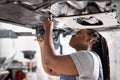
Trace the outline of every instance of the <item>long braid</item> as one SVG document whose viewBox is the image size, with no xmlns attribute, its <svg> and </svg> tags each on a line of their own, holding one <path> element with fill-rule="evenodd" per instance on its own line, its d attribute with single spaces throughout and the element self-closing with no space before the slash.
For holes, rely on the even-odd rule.
<svg viewBox="0 0 120 80">
<path fill-rule="evenodd" d="M 109 56 L 108 52 L 109 54 L 108 49 L 107 43 L 104 37 L 103 38 L 102 36 L 101 41 L 102 50 L 104 54 L 103 53 L 103 58 L 102 63 L 103 61 L 103 65 L 104 77 L 105 75 L 104 80 L 110 80 L 110 67 L 109 60 Z"/>
<path fill-rule="evenodd" d="M 110 72 L 109 59 L 109 55 L 107 43 L 104 37 L 95 30 L 91 29 L 88 29 L 88 35 L 89 35 L 94 38 L 93 45 L 92 46 L 92 50 L 96 52 L 100 57 L 101 61 L 102 61 L 103 71 L 104 80 L 110 80 Z"/>
</svg>

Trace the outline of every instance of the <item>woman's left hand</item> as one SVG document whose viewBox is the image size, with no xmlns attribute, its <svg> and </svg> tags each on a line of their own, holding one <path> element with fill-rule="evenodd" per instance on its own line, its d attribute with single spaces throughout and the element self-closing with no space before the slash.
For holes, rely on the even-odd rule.
<svg viewBox="0 0 120 80">
<path fill-rule="evenodd" d="M 39 36 L 38 38 L 37 36 L 37 40 L 40 46 L 43 46 L 44 44 L 44 37 L 43 36 Z"/>
</svg>

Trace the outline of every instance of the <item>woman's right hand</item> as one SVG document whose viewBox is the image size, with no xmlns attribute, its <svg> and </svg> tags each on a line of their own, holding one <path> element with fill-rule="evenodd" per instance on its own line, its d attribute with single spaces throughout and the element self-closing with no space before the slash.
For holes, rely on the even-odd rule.
<svg viewBox="0 0 120 80">
<path fill-rule="evenodd" d="M 50 19 L 48 18 L 44 20 L 44 30 L 47 32 L 53 29 L 53 25 L 54 23 L 53 19 Z"/>
</svg>

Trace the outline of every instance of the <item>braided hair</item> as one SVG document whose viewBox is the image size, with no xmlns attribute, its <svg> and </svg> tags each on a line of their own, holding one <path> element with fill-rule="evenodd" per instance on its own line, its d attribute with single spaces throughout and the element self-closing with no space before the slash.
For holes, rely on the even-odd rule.
<svg viewBox="0 0 120 80">
<path fill-rule="evenodd" d="M 91 50 L 95 51 L 99 56 L 101 60 L 103 69 L 103 72 L 104 80 L 110 80 L 110 70 L 109 59 L 109 55 L 107 43 L 104 37 L 95 30 L 91 29 L 88 29 L 88 35 L 94 38 L 92 46 L 92 49 Z"/>
</svg>

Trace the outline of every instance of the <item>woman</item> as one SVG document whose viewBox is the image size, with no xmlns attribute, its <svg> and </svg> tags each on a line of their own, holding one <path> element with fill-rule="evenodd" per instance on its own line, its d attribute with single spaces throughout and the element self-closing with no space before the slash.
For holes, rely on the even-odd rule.
<svg viewBox="0 0 120 80">
<path fill-rule="evenodd" d="M 38 40 L 39 46 L 40 44 L 42 60 L 43 67 L 46 72 L 51 75 L 58 76 L 60 76 L 60 80 L 110 80 L 110 75 L 109 60 L 108 49 L 107 44 L 105 38 L 101 36 L 98 32 L 92 29 L 82 29 L 75 34 L 74 34 L 70 40 L 69 45 L 76 50 L 76 52 L 72 54 L 68 55 L 65 55 L 61 56 L 55 55 L 56 53 L 55 51 L 52 37 L 53 21 L 48 18 L 44 22 L 44 31 L 45 29 L 44 39 L 43 37 L 39 37 Z"/>
</svg>

